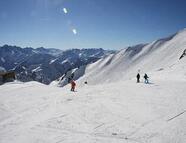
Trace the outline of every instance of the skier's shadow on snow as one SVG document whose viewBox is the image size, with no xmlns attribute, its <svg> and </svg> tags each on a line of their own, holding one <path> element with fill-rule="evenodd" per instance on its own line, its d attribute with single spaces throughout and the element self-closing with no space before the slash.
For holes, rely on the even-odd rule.
<svg viewBox="0 0 186 143">
<path fill-rule="evenodd" d="M 152 82 L 148 82 L 150 83 L 145 83 L 143 84 L 149 85 L 160 86 Z"/>
<path fill-rule="evenodd" d="M 74 99 L 68 99 L 65 101 L 72 101 Z"/>
<path fill-rule="evenodd" d="M 147 84 L 152 85 L 156 83 L 148 82 L 149 83 L 142 82 L 138 82 L 142 84 L 149 85 Z"/>
<path fill-rule="evenodd" d="M 148 83 L 144 83 L 147 84 L 154 85 L 154 83 L 150 82 Z"/>
</svg>

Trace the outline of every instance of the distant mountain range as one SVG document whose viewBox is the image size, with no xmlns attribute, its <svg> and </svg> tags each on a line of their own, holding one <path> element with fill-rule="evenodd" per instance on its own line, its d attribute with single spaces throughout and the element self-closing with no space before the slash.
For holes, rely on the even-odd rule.
<svg viewBox="0 0 186 143">
<path fill-rule="evenodd" d="M 47 49 L 42 47 L 37 49 L 31 48 L 23 48 L 15 46 L 5 45 L 1 47 L 0 48 L 0 66 L 2 70 L 3 68 L 8 71 L 12 70 L 16 71 L 17 79 L 24 82 L 33 80 L 38 81 L 42 83 L 47 84 L 63 75 L 70 70 L 85 65 L 95 62 L 101 58 L 105 57 L 105 56 L 115 52 L 115 51 L 104 50 L 100 48 L 96 49 L 97 48 L 87 49 L 73 49 L 64 51 L 57 49 Z"/>
</svg>

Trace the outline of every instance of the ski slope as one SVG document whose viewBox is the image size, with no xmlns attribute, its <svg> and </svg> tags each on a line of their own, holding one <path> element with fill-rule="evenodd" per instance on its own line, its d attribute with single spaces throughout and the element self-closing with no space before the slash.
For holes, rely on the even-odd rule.
<svg viewBox="0 0 186 143">
<path fill-rule="evenodd" d="M 186 86 L 186 75 L 185 60 L 169 69 L 158 71 L 151 73 L 150 84 L 145 84 L 142 82 L 137 85 L 135 77 L 129 80 L 121 81 L 115 83 L 94 85 L 88 85 L 81 87 L 77 87 L 77 92 L 70 92 L 70 85 L 60 88 L 53 86 L 44 85 L 36 82 L 20 83 L 19 82 L 3 84 L 0 88 L 0 143 L 84 143 L 82 142 L 91 143 L 186 143 L 186 96 L 185 92 Z M 167 78 L 171 75 L 172 78 Z"/>
<path fill-rule="evenodd" d="M 116 54 L 110 55 L 86 67 L 82 67 L 76 70 L 74 77 L 77 81 L 77 92 L 70 92 L 70 84 L 62 88 L 57 87 L 59 81 L 55 81 L 50 85 L 46 85 L 36 82 L 20 83 L 22 82 L 6 83 L 0 87 L 0 143 L 93 143 L 186 143 L 186 95 L 185 91 L 186 87 L 186 57 L 179 59 L 186 47 L 186 30 L 182 30 L 176 34 L 167 38 L 158 40 L 146 45 L 139 45 L 126 49 L 122 50 Z M 141 77 L 146 72 L 150 78 L 150 84 L 144 84 L 141 78 L 141 83 L 136 83 L 136 74 L 139 70 Z M 86 80 L 88 84 L 83 84 Z M 62 80 L 61 82 L 67 82 Z"/>
<path fill-rule="evenodd" d="M 158 71 L 163 69 L 168 69 L 180 62 L 179 61 L 179 59 L 183 52 L 186 48 L 186 29 L 184 29 L 171 36 L 154 41 L 148 44 L 142 44 L 127 48 L 122 50 L 115 54 L 113 54 L 101 59 L 93 64 L 91 64 L 86 68 L 84 76 L 79 80 L 79 84 L 84 83 L 84 81 L 88 81 L 88 83 L 93 85 L 98 84 L 114 82 L 131 79 L 135 75 L 140 71 L 141 74 Z"/>
<path fill-rule="evenodd" d="M 175 65 L 179 65 L 184 59 L 184 51 L 186 51 L 186 29 L 183 29 L 175 34 L 152 42 L 148 44 L 140 44 L 135 46 L 129 47 L 118 52 L 104 57 L 96 62 L 95 63 L 79 67 L 80 68 L 70 70 L 67 74 L 56 80 L 50 83 L 51 85 L 56 86 L 60 86 L 62 87 L 69 83 L 68 82 L 69 77 L 73 74 L 74 76 L 73 80 L 78 80 L 78 85 L 84 86 L 85 81 L 90 85 L 94 85 L 106 83 L 110 83 L 128 80 L 134 77 L 139 72 L 142 76 L 145 73 L 150 74 L 157 71 L 168 70 L 172 71 L 172 67 Z M 181 60 L 180 58 L 183 54 L 183 58 Z"/>
</svg>

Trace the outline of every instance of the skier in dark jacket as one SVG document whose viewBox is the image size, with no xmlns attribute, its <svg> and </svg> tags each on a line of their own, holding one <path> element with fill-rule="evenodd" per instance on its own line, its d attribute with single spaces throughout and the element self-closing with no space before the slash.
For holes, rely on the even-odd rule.
<svg viewBox="0 0 186 143">
<path fill-rule="evenodd" d="M 141 82 L 140 81 L 140 74 L 138 73 L 136 77 L 137 79 L 137 83 Z"/>
<path fill-rule="evenodd" d="M 145 80 L 146 85 L 148 82 L 149 84 L 148 78 L 149 78 L 145 72 L 144 78 Z"/>
</svg>

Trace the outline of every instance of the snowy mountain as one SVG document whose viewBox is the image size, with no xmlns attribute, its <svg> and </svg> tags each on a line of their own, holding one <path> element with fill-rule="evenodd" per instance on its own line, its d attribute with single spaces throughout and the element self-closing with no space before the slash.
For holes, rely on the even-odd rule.
<svg viewBox="0 0 186 143">
<path fill-rule="evenodd" d="M 143 74 L 146 72 L 150 74 L 151 73 L 156 71 L 170 69 L 174 65 L 178 64 L 183 60 L 185 59 L 184 54 L 185 56 L 186 42 L 186 29 L 185 29 L 173 35 L 166 38 L 161 39 L 148 44 L 143 45 L 143 44 L 130 47 L 127 48 L 122 50 L 115 54 L 112 54 L 99 60 L 96 62 L 87 66 L 86 70 L 85 71 L 85 75 L 80 79 L 80 83 L 84 83 L 84 81 L 88 81 L 90 85 L 91 84 L 95 84 L 109 82 L 117 82 L 117 81 L 130 79 L 136 76 L 137 72 L 141 72 L 139 73 Z"/>
<path fill-rule="evenodd" d="M 124 49 L 115 54 L 112 54 L 102 58 L 94 63 L 70 70 L 57 81 L 52 82 L 51 85 L 46 85 L 36 82 L 30 82 L 24 83 L 20 82 L 6 83 L 0 87 L 0 143 L 53 143 L 81 143 L 85 142 L 90 143 L 180 143 L 186 143 L 186 96 L 185 92 L 186 86 L 186 60 L 185 56 L 186 42 L 186 30 L 183 30 L 170 37 L 155 41 L 149 44 L 142 44 Z M 150 84 L 144 84 L 142 78 L 140 83 L 136 83 L 135 77 L 137 72 L 141 74 L 147 72 L 150 78 Z M 67 82 L 65 77 L 71 76 L 74 73 L 74 79 L 78 79 L 75 92 L 70 92 L 70 86 Z M 52 64 L 60 59 L 57 58 L 46 61 Z M 55 86 L 60 84 L 65 85 L 62 89 Z M 34 71 L 40 71 L 41 67 L 35 67 Z M 74 57 L 71 59 L 76 59 L 76 55 L 70 57 Z M 84 84 L 85 80 L 89 84 Z M 68 62 L 67 60 L 62 62 Z"/>
<path fill-rule="evenodd" d="M 4 46 L 0 47 L 0 66 L 4 67 L 7 71 L 10 70 L 14 70 L 16 71 L 18 80 L 25 81 L 31 81 L 33 80 L 38 81 L 42 83 L 48 84 L 52 81 L 58 78 L 67 72 L 67 71 L 80 66 L 88 64 L 94 62 L 108 54 L 114 51 L 106 51 L 102 49 L 74 49 L 63 51 L 56 49 L 46 49 L 42 47 L 40 48 L 35 49 L 31 48 L 20 48 L 20 47 L 4 45 Z"/>
<path fill-rule="evenodd" d="M 186 57 L 186 49 L 185 49 L 180 57 L 181 60 L 185 55 Z"/>
<path fill-rule="evenodd" d="M 3 73 L 7 71 L 2 67 L 0 67 L 0 73 Z"/>
<path fill-rule="evenodd" d="M 62 76 L 55 81 L 50 84 L 64 87 L 67 83 L 68 85 L 68 80 L 71 75 L 75 76 L 74 80 L 81 79 L 77 81 L 80 85 L 84 85 L 84 82 L 88 82 L 90 84 L 101 84 L 107 82 L 107 83 L 112 82 L 117 82 L 117 81 L 130 79 L 136 76 L 139 71 L 143 75 L 146 71 L 150 74 L 155 71 L 166 70 L 164 69 L 170 68 L 174 65 L 179 63 L 183 58 L 186 54 L 186 29 L 184 29 L 171 36 L 154 41 L 148 44 L 141 44 L 129 47 L 126 48 L 116 53 L 111 54 L 102 58 L 96 62 L 92 64 L 75 69 L 69 71 L 69 73 Z"/>
<path fill-rule="evenodd" d="M 70 70 L 63 75 L 61 77 L 54 81 L 49 84 L 51 85 L 61 87 L 63 87 L 70 83 L 71 80 L 74 79 L 72 80 L 77 80 L 85 74 L 86 66 L 88 65 L 84 65 L 82 66 L 81 66 L 77 68 Z"/>
</svg>

